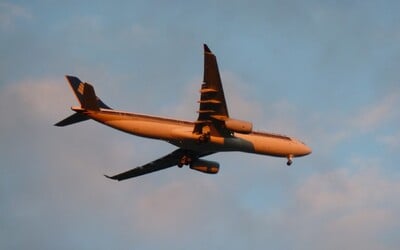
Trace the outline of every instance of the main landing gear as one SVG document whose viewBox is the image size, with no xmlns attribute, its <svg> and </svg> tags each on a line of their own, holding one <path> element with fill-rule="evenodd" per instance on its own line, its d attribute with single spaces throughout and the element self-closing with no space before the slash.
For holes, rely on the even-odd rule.
<svg viewBox="0 0 400 250">
<path fill-rule="evenodd" d="M 186 155 L 183 155 L 179 160 L 177 165 L 180 169 L 181 168 L 185 165 L 190 165 L 192 162 L 192 158 Z"/>
<path fill-rule="evenodd" d="M 286 164 L 288 165 L 286 166 L 290 166 L 293 162 L 293 156 L 289 155 L 287 158 L 288 160 Z"/>
<path fill-rule="evenodd" d="M 210 141 L 210 134 L 208 131 L 207 133 L 201 134 L 198 139 L 198 143 L 206 143 Z"/>
<path fill-rule="evenodd" d="M 201 128 L 201 133 L 198 138 L 198 142 L 199 144 L 206 143 L 210 141 L 211 133 L 211 129 L 209 125 L 206 125 Z"/>
</svg>

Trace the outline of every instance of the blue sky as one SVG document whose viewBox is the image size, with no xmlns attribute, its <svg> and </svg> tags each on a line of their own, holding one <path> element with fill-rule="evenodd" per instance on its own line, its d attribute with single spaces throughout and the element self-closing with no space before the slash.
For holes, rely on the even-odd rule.
<svg viewBox="0 0 400 250">
<path fill-rule="evenodd" d="M 400 142 L 400 21 L 398 1 L 223 1 L 122 1 L 118 2 L 49 1 L 0 1 L 0 166 L 0 241 L 5 249 L 263 249 L 399 249 L 400 175 L 396 163 Z M 214 177 L 186 169 L 175 168 L 121 183 L 110 182 L 102 175 L 116 173 L 150 161 L 173 150 L 168 144 L 127 135 L 91 121 L 64 128 L 51 126 L 71 113 L 69 107 L 77 104 L 63 76 L 67 74 L 76 75 L 95 86 L 97 95 L 112 107 L 124 110 L 194 120 L 203 69 L 202 43 L 207 43 L 217 56 L 230 113 L 234 117 L 253 121 L 256 129 L 288 134 L 303 140 L 313 148 L 313 155 L 294 160 L 293 167 L 286 167 L 284 159 L 236 153 L 217 154 L 207 158 L 221 162 L 221 172 Z"/>
</svg>

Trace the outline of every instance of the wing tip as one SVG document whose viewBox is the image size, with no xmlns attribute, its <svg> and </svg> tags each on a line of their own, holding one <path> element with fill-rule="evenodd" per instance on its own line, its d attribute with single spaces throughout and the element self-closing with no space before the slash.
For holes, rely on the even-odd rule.
<svg viewBox="0 0 400 250">
<path fill-rule="evenodd" d="M 208 53 L 212 53 L 207 44 L 203 44 L 204 50 L 204 52 Z"/>
<path fill-rule="evenodd" d="M 120 181 L 119 179 L 115 178 L 115 176 L 112 176 L 104 175 L 104 177 L 108 178 L 108 179 Z"/>
</svg>

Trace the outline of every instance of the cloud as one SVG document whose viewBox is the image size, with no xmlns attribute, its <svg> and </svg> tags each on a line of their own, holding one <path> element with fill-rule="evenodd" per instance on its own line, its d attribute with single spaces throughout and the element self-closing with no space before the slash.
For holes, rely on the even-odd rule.
<svg viewBox="0 0 400 250">
<path fill-rule="evenodd" d="M 382 143 L 383 144 L 393 150 L 397 150 L 400 146 L 400 131 L 397 131 L 390 135 L 384 135 L 378 136 L 378 142 Z"/>
<path fill-rule="evenodd" d="M 65 84 L 60 82 L 64 79 L 50 78 L 45 78 L 37 80 L 25 80 L 22 82 L 8 84 L 1 87 L 2 88 L 0 101 L 1 105 L 0 110 L 2 117 L 9 117 L 2 122 L 2 134 L 5 134 L 4 131 L 17 129 L 22 126 L 26 125 L 27 121 L 33 120 L 39 122 L 43 121 L 50 122 L 46 119 L 52 118 L 56 119 L 60 112 L 55 108 L 62 104 L 67 105 L 70 99 L 65 93 L 69 91 Z"/>
<path fill-rule="evenodd" d="M 120 156 L 121 152 L 111 157 L 114 137 L 103 133 L 95 126 L 88 124 L 81 124 L 65 129 L 56 128 L 52 125 L 59 120 L 70 114 L 68 107 L 73 99 L 71 92 L 62 78 L 44 78 L 23 81 L 2 86 L 0 93 L 0 115 L 5 118 L 0 124 L 0 137 L 1 163 L 2 169 L 0 195 L 1 203 L 0 208 L 2 212 L 0 216 L 4 226 L 0 237 L 6 248 L 18 248 L 45 249 L 58 248 L 67 249 L 75 245 L 67 239 L 80 237 L 75 229 L 83 226 L 90 232 L 89 224 L 95 222 L 95 217 L 100 218 L 103 212 L 104 203 L 108 203 L 107 198 L 116 196 L 108 193 L 105 179 L 101 175 L 113 162 L 112 157 L 116 158 Z M 90 238 L 95 236 L 85 235 Z"/>
<path fill-rule="evenodd" d="M 6 29 L 10 28 L 14 25 L 17 20 L 24 19 L 31 19 L 32 17 L 32 13 L 27 9 L 21 6 L 11 3 L 3 2 L 1 3 L 0 4 L 0 27 L 4 29 Z"/>
<path fill-rule="evenodd" d="M 226 209 L 226 202 L 232 214 L 243 216 L 241 220 L 234 219 L 232 224 L 235 228 L 246 229 L 250 235 L 248 243 L 256 248 L 264 246 L 269 240 L 280 248 L 321 249 L 348 249 L 353 248 L 378 249 L 392 249 L 392 245 L 385 240 L 385 234 L 397 226 L 394 222 L 399 215 L 398 210 L 400 203 L 396 201 L 387 206 L 387 202 L 394 200 L 399 194 L 400 187 L 396 179 L 390 179 L 379 170 L 381 163 L 370 158 L 366 160 L 354 159 L 344 167 L 337 166 L 333 169 L 326 169 L 322 172 L 314 168 L 314 174 L 304 180 L 300 179 L 298 185 L 292 185 L 282 198 L 289 201 L 281 203 L 279 209 L 268 209 L 270 213 L 254 211 L 250 208 L 243 211 L 238 197 L 224 197 L 222 203 L 216 202 L 215 205 Z M 321 151 L 325 150 L 331 154 L 332 145 L 337 145 L 360 131 L 347 124 L 353 121 L 348 117 L 342 120 L 331 116 L 319 119 L 307 113 L 302 119 L 298 109 L 290 102 L 283 99 L 274 103 L 263 109 L 256 101 L 248 101 L 244 98 L 250 94 L 240 88 L 247 85 L 237 80 L 233 74 L 223 79 L 228 79 L 225 90 L 227 98 L 230 102 L 232 110 L 238 112 L 240 119 L 244 115 L 259 122 L 263 120 L 272 128 L 284 130 L 299 131 L 301 126 L 310 126 L 302 132 L 305 138 L 311 137 L 319 143 L 316 152 L 321 157 Z M 190 195 L 179 185 L 174 185 L 143 201 L 141 210 L 157 215 L 146 226 L 146 231 L 162 232 L 171 227 L 180 231 L 187 227 L 187 224 L 174 223 L 174 210 L 183 217 L 183 221 L 193 225 L 197 224 L 196 220 L 184 211 L 190 211 L 196 214 L 207 206 L 192 200 Z M 386 111 L 393 109 L 392 104 L 395 99 L 386 98 L 378 102 L 377 109 L 374 114 L 388 119 Z M 189 107 L 197 93 L 184 96 L 191 96 L 178 106 L 188 114 L 193 112 Z M 283 231 L 291 237 L 291 242 L 284 242 L 278 235 Z M 161 211 L 155 209 L 168 202 L 163 197 L 175 197 L 168 199 L 173 202 L 164 207 Z M 319 159 L 312 156 L 312 167 L 318 166 Z M 376 127 L 379 120 L 375 120 L 365 127 Z M 282 180 L 289 178 L 281 173 L 274 178 Z M 192 93 L 192 89 L 198 85 L 193 83 L 188 91 Z M 233 230 L 228 232 L 231 237 L 237 231 Z M 213 200 L 212 196 L 208 195 L 205 200 Z M 326 129 L 332 129 L 333 133 L 326 133 Z M 205 192 L 211 192 L 208 188 L 202 187 Z M 185 204 L 181 207 L 175 207 L 176 204 Z M 270 234 L 263 238 L 262 234 Z M 325 134 L 319 134 L 323 129 Z M 257 200 L 263 199 L 258 195 Z M 231 198 L 236 202 L 230 203 Z M 232 185 L 234 181 L 228 180 Z M 221 223 L 227 223 L 224 219 Z M 211 217 L 212 222 L 216 219 Z"/>
<path fill-rule="evenodd" d="M 148 27 L 146 27 L 143 25 L 136 23 L 126 27 L 120 31 L 120 39 L 126 41 L 127 45 L 129 46 L 128 44 L 132 45 L 132 44 L 139 48 L 140 47 L 147 44 L 159 39 L 159 36 L 157 31 Z"/>
<path fill-rule="evenodd" d="M 194 30 L 190 18 L 182 25 L 170 20 L 181 21 L 174 12 L 158 9 L 160 15 L 149 17 L 138 4 L 133 10 L 137 12 L 116 9 L 75 7 L 61 9 L 64 14 L 58 15 L 56 11 L 42 13 L 43 22 L 54 21 L 50 28 L 39 23 L 25 28 L 34 31 L 35 36 L 22 39 L 18 35 L 8 51 L 24 52 L 19 61 L 12 52 L 5 63 L 21 74 L 7 74 L 24 80 L 0 86 L 0 154 L 1 164 L 0 187 L 0 240 L 6 248 L 29 249 L 124 249 L 132 247 L 143 249 L 261 249 L 267 246 L 276 249 L 397 249 L 398 244 L 399 190 L 397 171 L 389 168 L 379 152 L 365 160 L 364 145 L 354 145 L 352 139 L 378 133 L 379 142 L 396 147 L 397 129 L 383 130 L 397 122 L 398 95 L 393 92 L 380 99 L 371 98 L 369 106 L 359 107 L 346 95 L 338 102 L 339 93 L 364 93 L 358 84 L 349 86 L 349 74 L 366 71 L 361 65 L 373 58 L 368 52 L 378 44 L 376 39 L 361 48 L 348 52 L 359 45 L 358 25 L 362 24 L 361 37 L 368 39 L 371 31 L 359 16 L 359 6 L 352 7 L 349 12 L 341 13 L 341 7 L 333 9 L 306 3 L 298 7 L 311 10 L 313 24 L 295 8 L 287 8 L 286 4 L 269 4 L 272 15 L 265 15 L 261 2 L 257 9 L 263 16 L 254 16 L 254 6 L 245 10 L 252 15 L 235 15 L 236 8 L 230 7 L 231 18 L 226 18 L 217 5 L 198 20 L 205 29 Z M 125 170 L 169 152 L 172 146 L 158 142 L 130 136 L 90 121 L 63 128 L 54 128 L 53 124 L 71 113 L 69 106 L 77 104 L 63 77 L 30 77 L 26 73 L 43 74 L 43 70 L 63 72 L 65 68 L 88 75 L 88 80 L 96 84 L 107 84 L 105 88 L 98 87 L 99 94 L 114 107 L 135 105 L 134 110 L 153 105 L 165 115 L 195 120 L 201 80 L 200 65 L 192 76 L 192 69 L 182 55 L 193 53 L 198 56 L 187 43 L 199 43 L 203 38 L 210 42 L 211 47 L 220 48 L 220 56 L 232 55 L 227 65 L 251 72 L 252 80 L 233 70 L 221 71 L 231 117 L 253 121 L 257 129 L 294 135 L 312 146 L 315 151 L 309 157 L 299 160 L 293 168 L 278 168 L 281 159 L 233 153 L 220 154 L 209 158 L 220 162 L 223 168 L 218 176 L 201 175 L 188 169 L 172 169 L 120 183 L 107 180 L 102 175 Z M 1 3 L 0 21 L 10 19 L 7 28 L 33 17 L 30 11 L 23 8 L 22 15 Z M 290 85 L 278 84 L 278 90 L 259 84 L 253 87 L 251 81 L 262 82 L 267 78 L 282 79 L 282 71 Z M 41 57 L 41 63 L 30 63 L 26 55 L 36 52 Z M 301 82 L 307 70 L 320 75 L 307 79 L 318 85 Z M 17 47 L 19 40 L 42 46 Z M 357 158 L 350 160 L 337 145 L 344 145 L 346 152 Z M 173 10 L 187 15 L 187 6 Z M 360 13 L 374 22 L 377 16 Z M 182 91 L 180 83 L 192 78 Z M 308 100 L 314 105 L 305 108 L 301 105 Z M 266 92 L 259 96 L 252 92 L 261 90 Z M 313 60 L 324 63 L 316 68 Z M 329 88 L 323 84 L 333 78 Z M 138 12 L 149 22 L 142 22 Z M 254 53 L 259 53 L 262 60 L 257 60 Z M 338 17 L 345 17 L 337 26 Z M 197 9 L 189 5 L 194 14 Z"/>
<path fill-rule="evenodd" d="M 261 104 L 261 100 L 256 100 L 250 96 L 253 94 L 249 87 L 252 86 L 248 83 L 238 75 L 233 72 L 229 71 L 222 71 L 221 76 L 225 93 L 225 97 L 227 102 L 229 113 L 232 116 L 239 119 L 252 121 L 251 120 L 256 122 L 261 119 L 264 115 L 264 111 Z"/>
<path fill-rule="evenodd" d="M 351 124 L 358 130 L 367 132 L 375 129 L 385 124 L 392 119 L 397 116 L 397 111 L 400 104 L 400 91 L 394 91 L 384 96 L 377 102 L 362 109 L 359 114 L 352 118 Z"/>
<path fill-rule="evenodd" d="M 389 198 L 397 193 L 396 188 L 398 185 L 394 182 L 389 182 L 382 177 L 380 173 L 370 167 L 354 173 L 347 169 L 340 169 L 324 174 L 318 174 L 309 178 L 298 191 L 297 195 L 299 199 L 307 204 L 307 210 L 311 213 L 317 214 L 324 213 L 339 212 L 348 209 L 358 209 L 368 207 L 369 203 L 380 205 L 382 200 Z M 374 183 L 373 187 L 367 183 Z"/>
<path fill-rule="evenodd" d="M 136 224 L 144 234 L 156 234 L 163 238 L 176 231 L 182 232 L 190 229 L 191 225 L 199 223 L 208 216 L 200 211 L 205 207 L 204 203 L 208 201 L 216 202 L 216 197 L 220 196 L 220 192 L 215 185 L 210 181 L 199 181 L 186 176 L 188 178 L 178 180 L 172 183 L 166 185 L 154 191 L 151 195 L 144 197 L 137 202 L 137 218 L 139 219 Z M 186 188 L 191 185 L 190 191 Z"/>
<path fill-rule="evenodd" d="M 364 136 L 369 136 L 370 140 L 381 143 L 392 148 L 397 146 L 397 122 L 400 118 L 396 109 L 400 104 L 400 93 L 397 88 L 390 92 L 370 101 L 368 105 L 365 104 L 353 106 L 348 110 L 336 110 L 322 113 L 317 110 L 299 110 L 295 107 L 290 107 L 291 103 L 283 101 L 275 103 L 276 117 L 272 121 L 276 123 L 275 127 L 285 127 L 286 130 L 290 130 L 294 134 L 302 135 L 309 141 L 311 146 L 318 146 L 318 152 L 325 154 L 327 156 L 331 155 L 339 145 L 352 146 L 350 142 L 354 142 Z M 272 112 L 266 112 L 270 114 L 275 114 Z"/>
<path fill-rule="evenodd" d="M 227 212 L 225 207 L 231 196 L 224 196 L 208 174 L 203 176 L 188 169 L 172 169 L 127 182 L 119 183 L 110 181 L 101 175 L 105 172 L 111 172 L 115 165 L 126 168 L 141 162 L 153 159 L 145 143 L 140 144 L 142 149 L 133 150 L 128 141 L 131 137 L 101 126 L 90 121 L 63 128 L 56 128 L 51 125 L 71 112 L 67 108 L 74 99 L 63 78 L 48 78 L 27 80 L 2 86 L 0 93 L 0 115 L 7 118 L 0 125 L 0 140 L 5 143 L 0 144 L 2 169 L 0 195 L 0 217 L 3 223 L 0 239 L 7 248 L 58 249 L 79 248 L 86 245 L 100 249 L 117 248 L 122 249 L 130 245 L 159 248 L 163 246 L 176 246 L 177 239 L 184 238 L 179 244 L 186 248 L 198 240 L 199 235 L 215 234 L 206 237 L 216 240 L 217 235 L 232 234 L 224 232 L 227 218 L 234 219 L 235 212 Z M 159 147 L 151 145 L 155 154 L 159 154 Z M 154 236 L 160 240 L 154 242 Z"/>
<path fill-rule="evenodd" d="M 395 197 L 399 196 L 400 185 L 396 178 L 390 178 L 382 174 L 379 169 L 380 165 L 371 164 L 368 160 L 361 163 L 358 159 L 355 163 L 359 167 L 351 172 L 351 166 L 311 176 L 299 186 L 296 192 L 296 201 L 293 208 L 299 218 L 294 219 L 299 225 L 307 225 L 305 230 L 308 234 L 304 236 L 307 242 L 313 242 L 315 248 L 342 249 L 358 248 L 369 249 L 394 249 L 391 245 L 386 242 L 385 235 L 398 226 L 395 219 L 400 216 L 399 212 L 400 204 Z"/>
<path fill-rule="evenodd" d="M 143 248 L 187 248 L 198 249 L 223 247 L 221 241 L 230 240 L 233 249 L 242 249 L 246 247 L 261 248 L 267 245 L 283 249 L 294 248 L 307 249 L 336 248 L 395 249 L 396 240 L 386 240 L 385 236 L 393 231 L 400 206 L 398 199 L 400 187 L 396 176 L 388 177 L 380 171 L 380 160 L 365 160 L 355 159 L 343 167 L 316 172 L 304 179 L 299 174 L 300 169 L 278 169 L 274 167 L 254 167 L 269 162 L 267 158 L 260 163 L 255 160 L 245 161 L 235 155 L 219 159 L 225 163 L 224 173 L 217 176 L 201 175 L 188 169 L 171 169 L 126 182 L 116 183 L 105 179 L 102 174 L 111 170 L 150 160 L 154 155 L 159 154 L 159 144 L 132 143 L 133 138 L 90 121 L 65 128 L 54 128 L 52 124 L 70 113 L 67 107 L 76 102 L 63 78 L 47 78 L 28 80 L 3 86 L 0 92 L 0 116 L 9 118 L 0 123 L 0 140 L 9 142 L 1 145 L 2 173 L 0 177 L 1 219 L 7 229 L 2 231 L 0 238 L 10 248 L 78 248 L 86 245 L 102 249 L 132 246 Z M 227 77 L 228 81 L 226 91 L 232 94 L 227 96 L 238 115 L 257 116 L 262 107 L 254 101 L 247 101 L 249 94 L 233 84 L 234 80 Z M 296 117 L 296 108 L 289 102 L 282 101 L 270 107 L 276 112 L 268 120 L 273 122 L 283 110 Z M 192 114 L 193 110 L 185 105 L 194 103 L 191 96 L 181 104 L 182 113 Z M 290 236 L 291 240 L 281 236 L 283 232 Z M 196 87 L 192 97 L 198 99 Z M 187 89 L 191 92 L 195 84 Z M 250 109 L 256 111 L 243 114 Z"/>
</svg>

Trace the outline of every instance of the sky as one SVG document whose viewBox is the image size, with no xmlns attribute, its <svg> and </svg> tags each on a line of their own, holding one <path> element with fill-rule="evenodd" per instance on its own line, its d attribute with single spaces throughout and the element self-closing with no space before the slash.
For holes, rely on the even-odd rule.
<svg viewBox="0 0 400 250">
<path fill-rule="evenodd" d="M 0 1 L 0 241 L 3 249 L 329 249 L 400 249 L 400 172 L 396 163 L 400 145 L 400 30 L 399 1 L 120 1 L 40 1 Z M 78 104 L 63 76 L 69 74 L 93 84 L 99 97 L 112 108 L 195 121 L 203 69 L 203 43 L 207 44 L 217 56 L 230 115 L 235 118 L 253 121 L 255 129 L 295 136 L 314 149 L 310 156 L 295 159 L 292 167 L 286 167 L 286 159 L 239 153 L 220 153 L 205 158 L 221 163 L 219 175 L 207 175 L 185 168 L 174 168 L 122 182 L 115 182 L 104 178 L 103 174 L 114 174 L 151 161 L 176 149 L 167 143 L 131 136 L 90 121 L 62 128 L 52 125 L 72 113 L 69 107 Z"/>
</svg>

